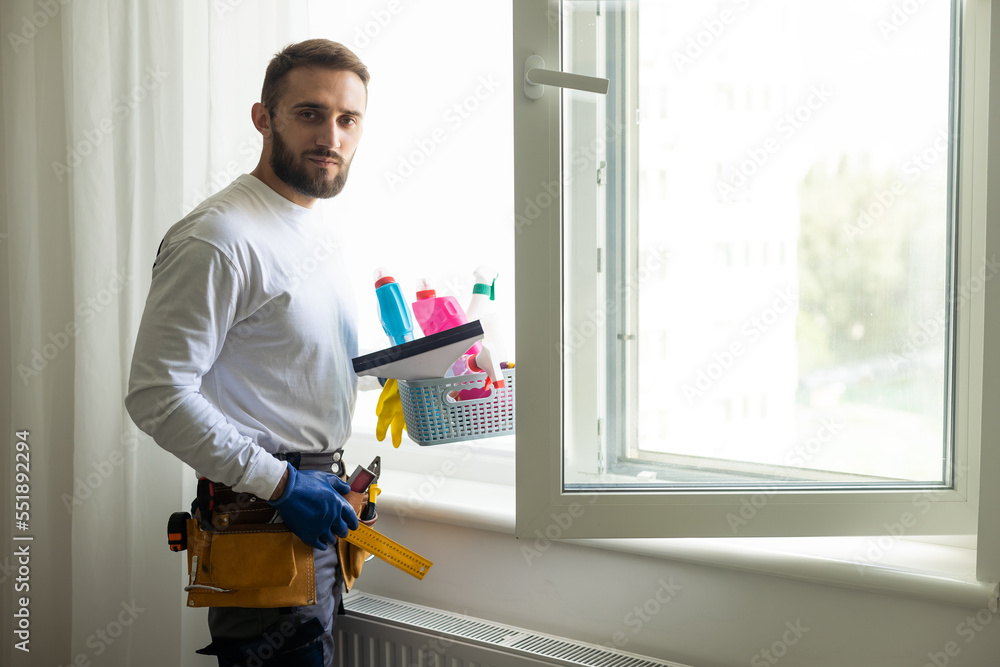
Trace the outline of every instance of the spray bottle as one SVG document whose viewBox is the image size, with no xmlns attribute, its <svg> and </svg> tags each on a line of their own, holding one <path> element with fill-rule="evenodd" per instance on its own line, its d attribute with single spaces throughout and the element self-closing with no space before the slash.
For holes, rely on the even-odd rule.
<svg viewBox="0 0 1000 667">
<path fill-rule="evenodd" d="M 413 340 L 413 327 L 409 309 L 394 278 L 383 267 L 374 271 L 375 289 L 378 302 L 379 317 L 385 332 L 394 346 Z"/>
<path fill-rule="evenodd" d="M 498 389 L 505 387 L 505 379 L 494 347 L 489 342 L 483 342 L 481 351 L 475 354 L 467 353 L 461 356 L 452 366 L 446 374 L 446 378 L 473 373 L 486 373 L 488 377 L 483 387 L 460 390 L 454 398 L 461 400 L 468 400 L 482 398 L 492 395 L 491 385 Z"/>
<path fill-rule="evenodd" d="M 418 282 L 417 299 L 412 305 L 414 316 L 424 335 L 429 335 L 464 324 L 469 321 L 465 312 L 454 297 L 448 296 L 437 296 L 436 291 L 426 279 L 422 279 Z M 478 341 L 467 352 L 475 354 L 482 348 Z"/>
<path fill-rule="evenodd" d="M 472 293 L 466 313 L 470 321 L 479 320 L 484 330 L 484 340 L 493 344 L 495 353 L 494 359 L 508 359 L 508 350 L 509 346 L 504 335 L 505 327 L 500 315 L 495 310 L 495 284 L 498 277 L 497 271 L 488 265 L 481 265 L 474 271 L 474 284 Z"/>
<path fill-rule="evenodd" d="M 485 319 L 493 310 L 493 305 L 495 297 L 495 282 L 498 275 L 497 271 L 486 265 L 481 265 L 474 271 L 474 285 L 468 308 L 465 311 L 469 321 Z"/>
</svg>

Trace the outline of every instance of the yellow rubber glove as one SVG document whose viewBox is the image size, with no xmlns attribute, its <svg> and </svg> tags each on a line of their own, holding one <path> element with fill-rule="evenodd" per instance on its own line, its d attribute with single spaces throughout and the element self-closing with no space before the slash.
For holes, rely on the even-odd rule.
<svg viewBox="0 0 1000 667">
<path fill-rule="evenodd" d="M 378 441 L 383 441 L 390 424 L 392 428 L 392 442 L 394 447 L 399 448 L 402 438 L 402 432 L 405 428 L 405 420 L 396 379 L 388 379 L 383 388 L 376 407 L 376 414 L 378 418 L 376 436 Z"/>
</svg>

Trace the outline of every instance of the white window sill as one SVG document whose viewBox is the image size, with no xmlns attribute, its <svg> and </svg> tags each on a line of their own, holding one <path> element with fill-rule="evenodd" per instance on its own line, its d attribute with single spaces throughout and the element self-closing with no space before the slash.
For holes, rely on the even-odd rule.
<svg viewBox="0 0 1000 667">
<path fill-rule="evenodd" d="M 987 608 L 996 613 L 1000 587 L 996 584 L 976 581 L 975 537 L 953 539 L 950 545 L 883 536 L 820 538 L 610 539 L 566 540 L 574 544 L 673 560 L 796 579 L 822 584 L 924 599 L 976 609 Z M 449 445 L 421 448 L 408 441 L 399 449 L 357 433 L 348 450 L 349 469 L 379 454 L 383 466 L 378 503 L 380 513 L 514 535 L 515 520 L 515 490 L 513 484 L 513 458 L 485 451 L 487 444 Z M 491 477 L 508 482 L 501 484 L 485 481 Z"/>
<path fill-rule="evenodd" d="M 886 594 L 925 599 L 975 609 L 997 611 L 998 585 L 976 581 L 976 555 L 973 538 L 965 538 L 965 547 L 882 537 L 875 537 L 799 538 L 636 539 L 594 539 L 566 541 L 579 545 L 769 575 Z M 374 455 L 382 456 L 383 473 L 378 485 L 383 490 L 377 501 L 380 513 L 514 535 L 514 485 L 483 482 L 476 470 L 464 469 L 472 479 L 460 478 L 463 460 L 475 467 L 471 450 L 444 450 L 444 446 L 419 449 L 409 441 L 397 451 L 390 444 L 359 437 L 350 444 L 350 467 Z M 503 467 L 503 461 L 493 457 L 492 465 Z M 455 455 L 457 451 L 465 451 L 465 457 Z"/>
</svg>

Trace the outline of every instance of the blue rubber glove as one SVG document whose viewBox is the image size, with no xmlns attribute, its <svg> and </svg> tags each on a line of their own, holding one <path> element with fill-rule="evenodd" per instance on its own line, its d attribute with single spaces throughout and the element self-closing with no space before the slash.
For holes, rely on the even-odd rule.
<svg viewBox="0 0 1000 667">
<path fill-rule="evenodd" d="M 289 476 L 282 497 L 268 502 L 277 509 L 288 528 L 308 545 L 326 551 L 328 543 L 334 543 L 334 534 L 345 539 L 350 531 L 358 528 L 358 517 L 344 496 L 350 491 L 349 485 L 333 474 L 317 470 L 298 470 L 288 463 Z"/>
</svg>

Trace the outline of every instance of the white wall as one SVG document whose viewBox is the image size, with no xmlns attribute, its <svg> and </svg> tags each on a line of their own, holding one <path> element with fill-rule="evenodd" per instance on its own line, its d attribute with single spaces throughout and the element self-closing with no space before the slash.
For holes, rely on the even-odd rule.
<svg viewBox="0 0 1000 667">
<path fill-rule="evenodd" d="M 528 564 L 520 549 L 523 543 L 506 534 L 392 516 L 382 510 L 378 529 L 435 562 L 421 582 L 379 561 L 370 561 L 357 587 L 364 591 L 602 645 L 627 640 L 622 649 L 702 667 L 733 667 L 742 665 L 915 667 L 932 666 L 986 667 L 1000 664 L 1000 623 L 978 624 L 974 619 L 978 610 L 916 599 L 610 551 L 557 542 Z M 645 622 L 633 610 L 655 597 L 661 581 L 681 588 Z M 786 623 L 798 625 L 801 638 L 779 659 L 759 654 L 784 638 L 795 639 Z M 982 618 L 995 618 L 983 611 Z M 663 588 L 661 600 L 669 595 Z"/>
</svg>

